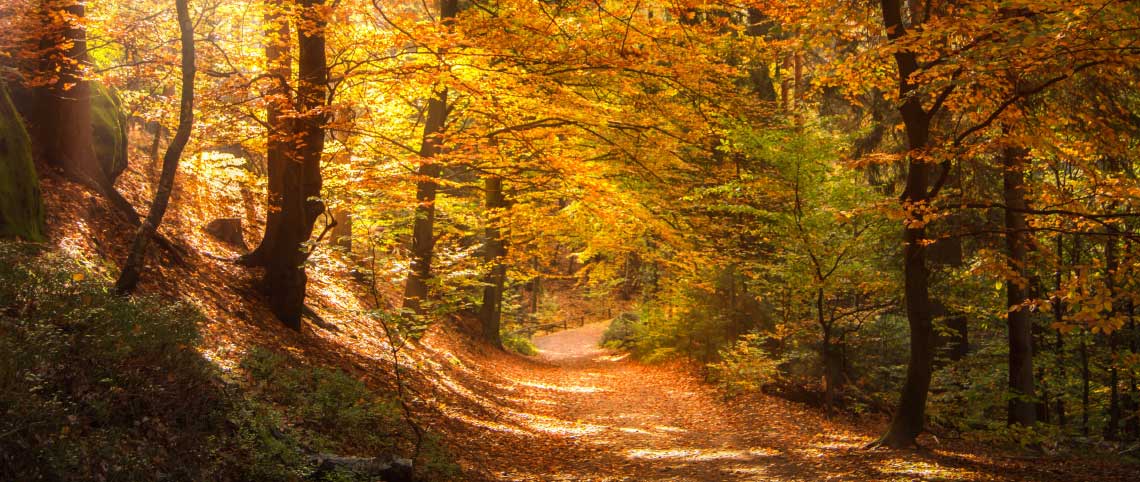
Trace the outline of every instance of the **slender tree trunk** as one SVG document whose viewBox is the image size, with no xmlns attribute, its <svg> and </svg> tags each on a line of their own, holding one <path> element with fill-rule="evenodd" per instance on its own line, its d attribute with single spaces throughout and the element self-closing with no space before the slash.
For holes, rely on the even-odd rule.
<svg viewBox="0 0 1140 482">
<path fill-rule="evenodd" d="M 1025 150 L 1018 148 L 1006 148 L 1003 157 L 1003 191 L 1005 206 L 1005 236 L 1009 267 L 1012 277 L 1006 280 L 1008 340 L 1009 347 L 1008 362 L 1008 385 L 1010 390 L 1006 422 L 1011 425 L 1017 424 L 1028 427 L 1036 423 L 1036 415 L 1033 366 L 1032 325 L 1028 310 L 1023 306 L 1029 297 L 1029 285 L 1025 275 L 1025 267 L 1027 259 L 1027 225 L 1024 212 L 1027 206 L 1025 198 L 1024 175 Z"/>
<path fill-rule="evenodd" d="M 434 254 L 434 236 L 435 204 L 441 167 L 434 158 L 441 152 L 442 136 L 445 128 L 448 111 L 448 89 L 444 86 L 436 86 L 428 103 L 421 146 L 419 154 L 422 163 L 417 172 L 419 179 L 417 183 L 417 203 L 413 225 L 410 268 L 406 282 L 403 307 L 421 315 L 424 311 L 423 303 L 429 296 L 428 283 L 432 275 L 431 265 Z M 458 11 L 458 0 L 440 0 L 439 4 L 441 21 L 450 26 Z"/>
<path fill-rule="evenodd" d="M 1129 418 L 1125 428 L 1131 439 L 1136 440 L 1140 435 L 1140 394 L 1138 394 L 1138 387 L 1135 367 L 1131 367 L 1128 373 L 1129 383 L 1129 395 L 1126 400 L 1125 408 L 1125 412 L 1129 414 Z M 1130 356 L 1134 359 L 1138 351 L 1137 331 L 1135 317 L 1135 303 L 1130 299 L 1128 303 L 1129 351 Z M 1127 251 L 1131 252 L 1130 245 Z"/>
<path fill-rule="evenodd" d="M 267 200 L 265 231 L 259 244 L 256 248 L 239 259 L 239 263 L 248 266 L 267 266 L 269 254 L 280 239 L 286 172 L 293 157 L 295 126 L 287 115 L 292 109 L 293 100 L 290 85 L 292 74 L 291 35 L 290 21 L 280 0 L 266 0 L 264 4 L 264 47 L 266 58 L 266 69 L 273 85 L 266 94 L 267 141 L 266 154 Z"/>
<path fill-rule="evenodd" d="M 485 233 L 484 260 L 491 268 L 484 280 L 485 286 L 479 316 L 482 323 L 484 339 L 493 346 L 501 347 L 502 343 L 500 331 L 503 293 L 507 268 L 503 261 L 506 251 L 500 226 L 502 211 L 506 206 L 502 185 L 502 177 L 491 175 L 485 178 L 487 225 Z"/>
<path fill-rule="evenodd" d="M 929 293 L 929 274 L 926 262 L 925 233 L 925 220 L 914 210 L 925 206 L 929 201 L 930 164 L 915 156 L 928 146 L 931 117 L 921 106 L 921 96 L 912 95 L 914 88 L 910 79 L 920 69 L 914 52 L 900 51 L 895 54 L 899 87 L 899 98 L 904 100 L 899 109 L 904 125 L 910 152 L 905 190 L 901 198 L 903 206 L 910 214 L 904 230 L 904 294 L 910 337 L 910 352 L 906 376 L 898 407 L 888 431 L 872 445 L 899 448 L 915 445 L 916 438 L 924 429 L 926 401 L 932 376 L 934 353 L 934 334 L 932 322 L 933 305 Z M 894 41 L 906 35 L 899 0 L 881 0 L 882 15 L 888 38 Z"/>
<path fill-rule="evenodd" d="M 157 189 L 148 214 L 137 230 L 131 249 L 115 286 L 116 291 L 122 294 L 129 294 L 135 290 L 143 267 L 147 245 L 161 223 L 168 205 L 181 155 L 190 137 L 193 124 L 194 84 L 196 69 L 195 60 L 194 34 L 188 7 L 188 0 L 175 0 L 181 39 L 181 49 L 182 91 L 180 105 L 179 123 L 174 136 L 164 155 L 162 170 Z"/>
<path fill-rule="evenodd" d="M 1118 333 L 1114 331 L 1106 335 L 1110 352 L 1108 371 L 1109 375 L 1110 402 L 1109 407 L 1109 418 L 1104 429 L 1104 437 L 1108 440 L 1119 440 L 1119 430 L 1121 418 L 1121 408 L 1119 388 L 1118 357 Z M 1119 264 L 1116 249 L 1116 238 L 1108 237 L 1105 242 L 1106 278 L 1106 284 L 1112 304 L 1107 316 L 1116 317 L 1115 299 L 1116 295 L 1115 279 Z"/>
<path fill-rule="evenodd" d="M 1065 378 L 1064 349 L 1064 339 L 1061 330 L 1057 329 L 1055 333 L 1054 353 L 1057 369 L 1057 376 L 1058 394 L 1055 405 L 1058 426 L 1064 428 L 1066 424 L 1066 417 L 1064 401 L 1065 388 L 1063 382 Z M 1063 287 L 1063 269 L 1064 251 L 1063 234 L 1059 233 L 1055 237 L 1057 262 L 1054 275 L 1055 290 L 1060 293 Z M 1064 305 L 1062 297 L 1058 294 L 1052 298 L 1053 321 L 1059 325 L 1064 322 Z"/>
<path fill-rule="evenodd" d="M 1089 422 L 1090 416 L 1090 372 L 1088 346 L 1084 335 L 1082 334 L 1079 347 L 1079 352 L 1081 365 L 1082 387 L 1082 399 L 1081 403 L 1082 413 L 1082 427 L 1081 425 L 1082 434 L 1087 437 L 1090 432 Z"/>
</svg>

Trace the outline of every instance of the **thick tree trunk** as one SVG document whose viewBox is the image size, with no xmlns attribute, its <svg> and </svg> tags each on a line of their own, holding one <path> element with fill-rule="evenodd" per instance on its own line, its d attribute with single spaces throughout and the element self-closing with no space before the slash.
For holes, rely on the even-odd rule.
<svg viewBox="0 0 1140 482">
<path fill-rule="evenodd" d="M 291 33 L 289 18 L 285 14 L 280 0 L 269 0 L 264 3 L 264 16 L 266 68 L 273 85 L 266 95 L 267 141 L 266 155 L 267 199 L 265 230 L 259 245 L 240 259 L 239 263 L 248 266 L 266 266 L 269 254 L 280 239 L 286 172 L 294 150 L 295 142 L 292 138 L 295 132 L 293 123 L 285 114 L 292 110 L 293 98 L 289 84 L 292 78 Z"/>
<path fill-rule="evenodd" d="M 193 27 L 188 9 L 187 0 L 175 0 L 181 38 L 181 48 L 182 90 L 180 106 L 179 123 L 174 136 L 164 155 L 162 169 L 157 189 L 147 216 L 137 230 L 132 246 L 115 286 L 116 291 L 122 294 L 130 294 L 136 287 L 143 267 L 147 245 L 161 223 L 168 205 L 181 155 L 189 139 L 193 125 L 194 81 L 196 71 Z"/>
<path fill-rule="evenodd" d="M 319 200 L 322 184 L 320 164 L 324 147 L 326 93 L 328 77 L 325 30 L 327 22 L 322 0 L 302 1 L 298 32 L 298 113 L 296 121 L 296 133 L 291 148 L 292 154 L 284 163 L 278 227 L 273 241 L 266 248 L 264 284 L 272 312 L 288 327 L 299 331 L 303 311 L 307 277 L 303 265 L 308 255 L 303 245 L 310 239 L 316 220 L 324 210 L 324 203 Z"/>
<path fill-rule="evenodd" d="M 500 226 L 502 211 L 506 206 L 501 177 L 491 175 L 485 178 L 487 227 L 485 233 L 484 260 L 491 267 L 484 280 L 485 286 L 479 316 L 483 329 L 484 339 L 493 346 L 501 347 L 501 321 L 503 293 L 507 268 L 502 259 L 506 253 L 506 246 L 503 240 Z"/>
<path fill-rule="evenodd" d="M 1006 280 L 1008 340 L 1009 347 L 1008 362 L 1008 385 L 1010 389 L 1006 423 L 1031 427 L 1036 421 L 1035 394 L 1033 367 L 1032 324 L 1028 309 L 1023 305 L 1029 298 L 1029 283 L 1025 276 L 1025 267 L 1027 260 L 1027 225 L 1024 211 L 1027 206 L 1025 198 L 1024 175 L 1025 149 L 1007 147 L 1003 156 L 1003 195 L 1006 206 L 1004 220 L 1009 270 L 1014 276 Z"/>
<path fill-rule="evenodd" d="M 446 123 L 448 90 L 445 86 L 436 86 L 428 103 L 420 151 L 421 165 L 417 171 L 419 179 L 417 183 L 417 203 L 413 228 L 410 269 L 406 280 L 403 307 L 421 315 L 424 311 L 423 303 L 429 296 L 428 283 L 432 275 L 431 265 L 434 254 L 434 235 L 435 203 L 441 167 L 434 159 L 441 151 L 442 137 Z M 448 25 L 455 18 L 458 8 L 458 0 L 439 0 L 440 20 Z"/>
<path fill-rule="evenodd" d="M 44 26 L 43 47 L 56 52 L 44 57 L 40 74 L 52 81 L 38 90 L 38 105 L 34 122 L 36 127 L 34 136 L 42 157 L 48 164 L 60 168 L 67 177 L 98 189 L 108 184 L 94 153 L 90 83 L 84 79 L 84 70 L 90 63 L 87 49 L 86 30 L 82 23 L 85 13 L 85 3 L 78 0 L 46 0 L 43 4 Z"/>
<path fill-rule="evenodd" d="M 931 173 L 929 163 L 916 157 L 928 146 L 931 116 L 922 107 L 920 96 L 913 95 L 912 75 L 920 69 L 914 52 L 900 51 L 895 54 L 899 87 L 899 97 L 903 102 L 899 109 L 904 125 L 910 152 L 905 189 L 901 197 L 903 208 L 909 212 L 904 232 L 904 296 L 910 336 L 910 351 L 907 372 L 898 407 L 887 433 L 872 445 L 899 448 L 915 445 L 916 438 L 924 429 L 926 401 L 932 376 L 935 338 L 932 323 L 933 304 L 929 294 L 929 274 L 926 261 L 925 234 L 925 220 L 920 210 L 926 207 L 931 199 L 929 184 Z M 895 41 L 906 35 L 899 0 L 881 0 L 882 16 L 888 39 Z"/>
</svg>

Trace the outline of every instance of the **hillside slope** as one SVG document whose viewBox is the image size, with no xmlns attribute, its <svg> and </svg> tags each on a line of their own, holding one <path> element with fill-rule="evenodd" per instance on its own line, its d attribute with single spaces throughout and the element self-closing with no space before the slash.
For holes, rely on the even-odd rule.
<svg viewBox="0 0 1140 482">
<path fill-rule="evenodd" d="M 422 423 L 437 433 L 463 469 L 462 480 L 1135 480 L 1131 467 L 996 455 L 982 446 L 926 440 L 930 450 L 918 452 L 866 451 L 860 449 L 882 428 L 883 419 L 827 421 L 815 410 L 766 396 L 725 401 L 683 365 L 646 366 L 596 346 L 604 325 L 598 322 L 537 338 L 541 356 L 528 358 L 488 348 L 465 334 L 475 331 L 468 320 L 453 318 L 432 327 L 422 340 L 394 355 L 382 328 L 361 315 L 369 306 L 366 287 L 353 277 L 350 265 L 337 255 L 317 255 L 310 269 L 309 305 L 327 322 L 326 329 L 307 322 L 299 333 L 288 330 L 273 319 L 256 288 L 256 273 L 231 263 L 239 253 L 205 234 L 200 228 L 215 214 L 194 192 L 202 187 L 186 176 L 169 223 L 160 230 L 178 248 L 176 253 L 155 248 L 143 277 L 142 291 L 188 300 L 206 313 L 201 353 L 225 370 L 234 370 L 243 354 L 256 347 L 289 354 L 308 363 L 342 369 L 373 387 L 393 389 L 393 360 L 398 357 L 408 383 L 410 406 Z M 101 199 L 78 186 L 49 176 L 44 182 L 52 243 L 99 271 L 113 273 L 132 230 Z M 130 197 L 141 198 L 145 183 L 126 184 Z"/>
</svg>

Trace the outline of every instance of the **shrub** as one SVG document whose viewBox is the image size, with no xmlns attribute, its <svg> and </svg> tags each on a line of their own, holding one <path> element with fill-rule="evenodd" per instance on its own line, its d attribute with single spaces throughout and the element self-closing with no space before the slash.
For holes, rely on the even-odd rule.
<svg viewBox="0 0 1140 482">
<path fill-rule="evenodd" d="M 772 356 L 762 347 L 763 337 L 757 333 L 749 333 L 744 335 L 731 346 L 720 351 L 721 361 L 707 365 L 710 378 L 717 386 L 729 396 L 734 396 L 750 392 L 758 392 L 766 384 L 776 380 L 779 375 L 779 366 L 783 361 Z"/>
<path fill-rule="evenodd" d="M 108 291 L 108 284 L 73 260 L 32 245 L 0 242 L 0 391 L 0 480 L 146 480 L 293 481 L 316 476 L 311 455 L 321 450 L 344 455 L 374 455 L 381 451 L 412 454 L 410 429 L 393 397 L 375 392 L 344 372 L 305 366 L 265 350 L 253 350 L 243 362 L 252 383 L 247 388 L 227 381 L 217 367 L 198 353 L 200 312 L 189 304 L 150 297 L 120 297 Z M 454 478 L 458 469 L 429 433 L 421 447 L 420 475 L 430 480 Z M 354 480 L 355 475 L 335 472 L 322 479 Z"/>
<path fill-rule="evenodd" d="M 620 314 L 612 320 L 604 333 L 600 342 L 602 346 L 617 349 L 630 349 L 637 340 L 637 326 L 640 322 L 640 317 L 637 313 L 629 312 Z"/>
<path fill-rule="evenodd" d="M 199 340 L 195 325 L 202 316 L 188 304 L 164 302 L 154 297 L 124 298 L 115 295 L 76 262 L 27 244 L 0 243 L 0 353 L 0 435 L 0 479 L 7 480 L 138 480 L 160 478 L 184 480 L 205 478 L 218 442 L 216 428 L 225 424 L 224 414 L 230 402 L 214 368 L 193 349 Z"/>
<path fill-rule="evenodd" d="M 539 352 L 537 348 L 529 337 L 518 334 L 509 333 L 504 335 L 502 342 L 505 349 L 526 356 L 536 356 Z"/>
</svg>

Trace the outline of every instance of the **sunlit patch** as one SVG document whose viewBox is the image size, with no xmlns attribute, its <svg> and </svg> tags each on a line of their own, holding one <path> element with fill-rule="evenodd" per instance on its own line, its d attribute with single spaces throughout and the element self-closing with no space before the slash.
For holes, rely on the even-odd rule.
<svg viewBox="0 0 1140 482">
<path fill-rule="evenodd" d="M 763 457 L 769 457 L 779 455 L 776 450 L 755 448 L 744 450 L 710 449 L 689 448 L 691 449 L 667 449 L 663 450 L 653 449 L 634 449 L 625 451 L 626 456 L 633 459 L 662 460 L 707 461 L 720 460 L 752 460 Z"/>
<path fill-rule="evenodd" d="M 482 428 L 491 431 L 511 433 L 515 434 L 530 435 L 525 431 L 520 429 L 503 423 L 493 421 L 483 420 L 472 417 L 457 410 L 451 409 L 444 409 L 443 412 L 449 417 L 466 423 L 470 425 Z"/>
<path fill-rule="evenodd" d="M 567 393 L 594 393 L 606 391 L 606 390 L 597 387 L 589 386 L 576 386 L 556 385 L 530 382 L 508 379 L 510 381 L 519 385 L 528 387 Z"/>
<path fill-rule="evenodd" d="M 569 436 L 573 437 L 587 435 L 596 434 L 606 430 L 607 426 L 581 422 L 583 421 L 569 421 L 547 416 L 528 414 L 519 414 L 518 417 L 524 420 L 527 427 L 536 431 L 554 435 Z"/>
<path fill-rule="evenodd" d="M 868 439 L 853 436 L 835 435 L 829 435 L 824 437 L 821 441 L 812 444 L 812 447 L 822 450 L 833 450 L 848 449 L 865 445 Z"/>
<path fill-rule="evenodd" d="M 982 474 L 963 469 L 952 469 L 927 462 L 897 458 L 882 461 L 877 469 L 885 475 L 901 476 L 908 480 L 917 479 L 928 480 L 932 479 L 943 480 L 975 480 Z"/>
<path fill-rule="evenodd" d="M 688 431 L 683 428 L 672 426 L 661 425 L 657 425 L 653 427 L 653 429 L 661 432 L 676 433 L 684 433 Z"/>
<path fill-rule="evenodd" d="M 617 355 L 605 355 L 594 358 L 594 361 L 605 362 L 618 362 L 624 360 L 631 355 L 628 353 Z"/>
</svg>

